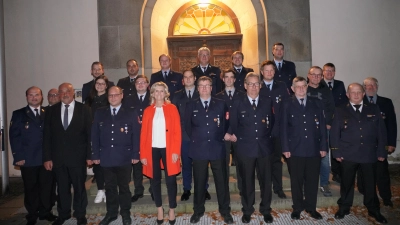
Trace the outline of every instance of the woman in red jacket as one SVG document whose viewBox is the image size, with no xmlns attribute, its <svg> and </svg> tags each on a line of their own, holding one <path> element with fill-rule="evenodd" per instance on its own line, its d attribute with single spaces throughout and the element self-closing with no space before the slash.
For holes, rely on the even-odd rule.
<svg viewBox="0 0 400 225">
<path fill-rule="evenodd" d="M 176 176 L 180 171 L 181 130 L 179 113 L 175 105 L 171 104 L 168 98 L 169 94 L 167 85 L 162 82 L 157 82 L 152 85 L 150 92 L 151 101 L 150 106 L 144 110 L 140 141 L 140 158 L 143 165 L 143 174 L 151 178 L 151 186 L 153 191 L 154 199 L 158 211 L 157 220 L 157 224 L 162 224 L 164 216 L 162 205 L 161 190 L 161 169 L 165 168 L 165 178 L 168 192 L 169 206 L 169 224 L 175 224 L 175 214 L 174 210 L 177 205 L 176 201 L 177 189 Z"/>
</svg>

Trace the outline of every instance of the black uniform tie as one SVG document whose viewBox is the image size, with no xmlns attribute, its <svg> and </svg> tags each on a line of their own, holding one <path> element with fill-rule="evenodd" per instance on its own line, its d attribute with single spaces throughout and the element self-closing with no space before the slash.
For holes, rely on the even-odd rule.
<svg viewBox="0 0 400 225">
<path fill-rule="evenodd" d="M 140 103 L 144 102 L 143 101 L 143 95 L 140 95 Z"/>
<path fill-rule="evenodd" d="M 269 85 L 266 85 L 267 90 L 270 91 L 270 88 L 271 84 L 267 84 Z"/>
<path fill-rule="evenodd" d="M 208 67 L 202 67 L 203 71 L 203 73 L 205 73 L 207 68 Z"/>
<path fill-rule="evenodd" d="M 373 97 L 374 96 L 369 96 L 370 100 L 370 103 L 373 104 L 374 104 Z"/>
<path fill-rule="evenodd" d="M 35 117 L 37 121 L 40 121 L 40 116 L 38 110 L 39 109 L 34 109 L 35 111 Z"/>
<path fill-rule="evenodd" d="M 301 103 L 300 104 L 301 108 L 304 109 L 305 109 L 304 100 L 304 98 L 300 98 Z"/>
<path fill-rule="evenodd" d="M 354 106 L 356 109 L 356 111 L 357 113 L 361 113 L 360 109 L 361 105 L 359 103 L 358 105 L 354 105 Z"/>
<path fill-rule="evenodd" d="M 331 91 L 332 89 L 333 88 L 331 84 L 332 84 L 332 82 L 328 82 L 328 86 L 330 89 Z"/>
<path fill-rule="evenodd" d="M 130 82 L 133 83 L 135 82 L 135 78 L 130 78 Z"/>
<path fill-rule="evenodd" d="M 188 99 L 191 100 L 192 99 L 191 90 L 189 90 L 188 93 Z"/>
<path fill-rule="evenodd" d="M 230 99 L 231 100 L 232 100 L 232 96 L 231 92 L 233 91 L 229 90 L 228 92 L 228 96 Z"/>
<path fill-rule="evenodd" d="M 281 71 L 281 63 L 278 63 L 278 70 Z"/>
<path fill-rule="evenodd" d="M 68 109 L 69 105 L 65 105 L 64 117 L 63 124 L 64 130 L 65 130 L 67 129 L 69 124 L 68 121 Z"/>
<path fill-rule="evenodd" d="M 204 101 L 204 105 L 206 106 L 204 106 L 206 113 L 208 110 L 208 101 Z"/>
<path fill-rule="evenodd" d="M 252 101 L 253 103 L 252 104 L 253 110 L 256 110 L 256 106 L 255 101 L 257 101 L 253 99 Z"/>
<path fill-rule="evenodd" d="M 236 69 L 239 74 L 240 74 L 241 70 L 240 68 L 238 69 Z"/>
<path fill-rule="evenodd" d="M 164 75 L 163 78 L 164 76 L 164 81 L 167 81 L 167 76 L 168 78 L 167 71 L 164 71 Z"/>
</svg>

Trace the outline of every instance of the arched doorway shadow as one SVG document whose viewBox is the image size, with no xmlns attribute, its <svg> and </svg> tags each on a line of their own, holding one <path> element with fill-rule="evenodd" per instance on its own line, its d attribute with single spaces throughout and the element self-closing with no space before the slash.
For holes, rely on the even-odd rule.
<svg viewBox="0 0 400 225">
<path fill-rule="evenodd" d="M 159 69 L 158 57 L 160 54 L 168 52 L 167 38 L 168 34 L 168 26 L 175 12 L 184 4 L 191 1 L 148 0 L 144 2 L 142 9 L 140 25 L 142 49 L 141 48 L 142 64 L 142 70 L 144 74 L 149 75 Z M 251 67 L 258 71 L 259 62 L 267 58 L 267 40 L 266 11 L 262 1 L 256 0 L 245 0 L 239 1 L 229 0 L 221 1 L 231 9 L 237 15 L 243 36 L 242 47 L 242 51 L 245 56 L 244 65 Z M 217 3 L 218 1 L 213 1 Z"/>
</svg>

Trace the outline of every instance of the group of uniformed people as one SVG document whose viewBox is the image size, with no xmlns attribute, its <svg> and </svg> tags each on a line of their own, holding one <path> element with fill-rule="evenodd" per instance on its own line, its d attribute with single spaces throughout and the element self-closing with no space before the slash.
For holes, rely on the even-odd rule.
<svg viewBox="0 0 400 225">
<path fill-rule="evenodd" d="M 161 70 L 151 75 L 150 81 L 145 75 L 138 75 L 139 67 L 137 60 L 131 59 L 126 63 L 129 76 L 119 80 L 117 86 L 104 75 L 103 66 L 100 62 L 94 62 L 91 67 L 93 80 L 83 85 L 82 94 L 83 104 L 74 100 L 74 89 L 70 83 L 62 83 L 58 89 L 50 90 L 48 96 L 50 107 L 42 107 L 42 91 L 37 87 L 30 87 L 26 92 L 28 106 L 13 112 L 10 128 L 10 142 L 14 158 L 14 165 L 20 166 L 25 189 L 25 205 L 28 211 L 27 224 L 35 224 L 37 219 L 46 219 L 56 225 L 62 224 L 71 217 L 71 184 L 74 190 L 73 209 L 78 224 L 86 224 L 87 197 L 84 185 L 87 165 L 93 165 L 98 191 L 95 202 L 106 201 L 107 214 L 99 224 L 106 225 L 117 219 L 119 209 L 123 224 L 131 224 L 130 212 L 131 204 L 144 196 L 143 174 L 150 178 L 150 193 L 157 206 L 157 223 L 162 225 L 164 216 L 160 195 L 160 169 L 165 168 L 169 198 L 176 198 L 176 174 L 182 172 L 184 190 L 181 201 L 190 199 L 193 179 L 194 185 L 194 212 L 190 219 L 191 224 L 199 222 L 205 211 L 205 200 L 211 199 L 208 189 L 208 166 L 212 171 L 216 186 L 219 210 L 227 225 L 234 223 L 230 212 L 229 179 L 229 165 L 236 165 L 238 187 L 240 191 L 243 215 L 241 221 L 248 224 L 254 211 L 256 174 L 260 185 L 260 211 L 266 223 L 272 223 L 271 207 L 272 191 L 280 198 L 286 198 L 282 185 L 282 154 L 289 168 L 293 206 L 292 219 L 300 219 L 303 209 L 315 219 L 323 219 L 316 209 L 318 186 L 325 197 L 331 195 L 328 184 L 331 157 L 333 179 L 341 184 L 339 207 L 334 218 L 340 219 L 349 214 L 353 199 L 355 177 L 358 172 L 358 188 L 364 195 L 364 202 L 370 216 L 382 223 L 388 222 L 380 213 L 375 187 L 376 183 L 385 205 L 393 206 L 391 199 L 387 155 L 395 151 L 397 132 L 396 118 L 391 100 L 377 95 L 378 81 L 374 78 L 367 78 L 363 85 L 352 82 L 345 91 L 343 82 L 334 79 L 336 66 L 329 62 L 322 68 L 315 66 L 310 68 L 307 79 L 296 75 L 294 62 L 283 60 L 284 46 L 281 42 L 273 45 L 274 60 L 261 62 L 260 75 L 243 66 L 244 55 L 239 50 L 232 54 L 232 68 L 221 71 L 218 67 L 210 65 L 210 50 L 205 46 L 198 50 L 199 65 L 180 74 L 171 70 L 171 58 L 163 53 L 159 58 Z M 169 224 L 174 224 L 176 202 L 170 200 Z M 174 110 L 179 114 L 179 129 L 171 127 Z M 56 188 L 53 175 L 57 184 L 57 203 L 58 217 L 53 215 L 50 211 L 56 200 L 55 193 Z M 132 197 L 129 188 L 132 173 L 135 190 Z M 171 140 L 179 140 L 179 145 L 171 144 Z"/>
</svg>

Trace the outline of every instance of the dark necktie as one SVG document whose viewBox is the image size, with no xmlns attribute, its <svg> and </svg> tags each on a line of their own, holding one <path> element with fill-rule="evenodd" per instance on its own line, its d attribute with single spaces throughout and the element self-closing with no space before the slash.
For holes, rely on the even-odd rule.
<svg viewBox="0 0 400 225">
<path fill-rule="evenodd" d="M 131 78 L 130 81 L 132 83 L 136 82 L 135 81 L 135 78 Z"/>
<path fill-rule="evenodd" d="M 241 70 L 239 67 L 238 69 L 236 69 L 239 74 L 240 74 Z"/>
<path fill-rule="evenodd" d="M 301 108 L 304 109 L 305 109 L 304 100 L 304 98 L 300 98 L 301 103 L 300 104 Z"/>
<path fill-rule="evenodd" d="M 39 109 L 34 109 L 35 111 L 35 117 L 37 121 L 40 121 L 40 116 L 38 110 Z"/>
<path fill-rule="evenodd" d="M 374 104 L 373 97 L 374 96 L 369 96 L 370 100 L 370 103 L 373 104 Z"/>
<path fill-rule="evenodd" d="M 278 70 L 281 71 L 281 63 L 278 63 Z"/>
<path fill-rule="evenodd" d="M 270 91 L 270 88 L 271 84 L 267 84 L 269 85 L 266 85 L 267 90 Z"/>
<path fill-rule="evenodd" d="M 113 108 L 112 120 L 114 121 L 115 120 L 116 112 L 116 108 Z"/>
<path fill-rule="evenodd" d="M 191 94 L 191 90 L 189 90 L 188 93 L 188 99 L 191 100 L 192 98 Z"/>
<path fill-rule="evenodd" d="M 256 110 L 256 106 L 255 101 L 257 101 L 253 99 L 252 102 L 253 111 L 254 110 Z"/>
<path fill-rule="evenodd" d="M 233 91 L 229 90 L 228 92 L 228 96 L 230 99 L 231 100 L 232 100 L 232 96 L 231 92 Z"/>
<path fill-rule="evenodd" d="M 359 103 L 358 105 L 354 105 L 355 109 L 356 107 L 356 112 L 360 114 L 361 113 L 360 109 L 361 105 Z"/>
<path fill-rule="evenodd" d="M 64 117 L 63 124 L 64 130 L 65 130 L 67 129 L 69 124 L 68 121 L 68 109 L 69 105 L 65 105 Z"/>
<path fill-rule="evenodd" d="M 205 73 L 207 68 L 208 67 L 202 67 L 203 71 L 203 73 Z"/>
<path fill-rule="evenodd" d="M 164 71 L 164 75 L 163 78 L 164 76 L 164 81 L 166 81 L 168 76 L 167 73 L 167 71 Z"/>
<path fill-rule="evenodd" d="M 140 103 L 144 102 L 143 101 L 143 95 L 140 95 Z"/>
<path fill-rule="evenodd" d="M 208 101 L 204 101 L 204 105 L 206 106 L 204 106 L 206 113 L 208 110 Z"/>
<path fill-rule="evenodd" d="M 331 84 L 332 84 L 332 82 L 328 82 L 328 86 L 330 89 L 331 91 L 332 89 L 333 88 Z"/>
</svg>

